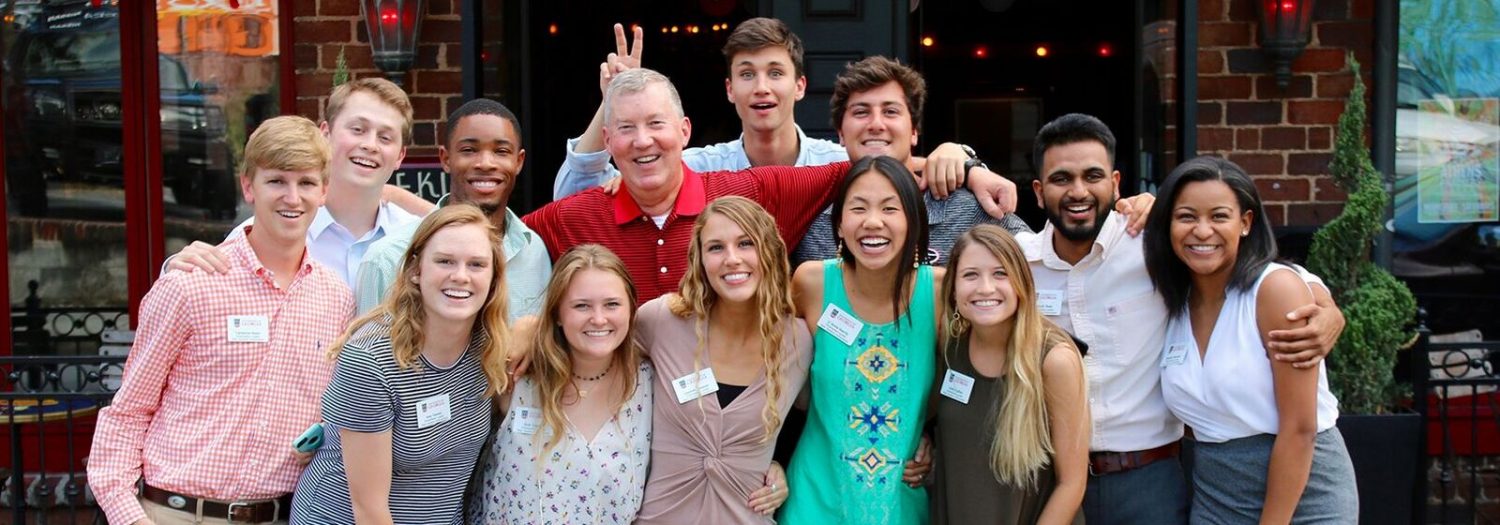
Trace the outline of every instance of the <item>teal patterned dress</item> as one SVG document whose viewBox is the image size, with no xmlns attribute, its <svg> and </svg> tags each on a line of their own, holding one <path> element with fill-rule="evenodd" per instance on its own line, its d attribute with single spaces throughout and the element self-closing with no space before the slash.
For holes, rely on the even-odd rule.
<svg viewBox="0 0 1500 525">
<path fill-rule="evenodd" d="M 865 324 L 851 346 L 822 328 L 814 336 L 814 356 L 810 376 L 811 395 L 808 422 L 791 461 L 788 473 L 789 497 L 780 513 L 781 524 L 925 524 L 929 520 L 926 488 L 912 488 L 901 482 L 904 466 L 916 453 L 935 372 L 934 284 L 932 267 L 920 266 L 907 313 L 894 322 L 880 325 Z M 831 303 L 854 315 L 844 289 L 842 268 L 837 260 L 824 261 L 824 308 Z"/>
</svg>

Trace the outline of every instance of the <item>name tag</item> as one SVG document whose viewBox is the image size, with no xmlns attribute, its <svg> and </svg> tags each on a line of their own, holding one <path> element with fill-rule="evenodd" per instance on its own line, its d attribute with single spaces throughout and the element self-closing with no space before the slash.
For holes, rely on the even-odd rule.
<svg viewBox="0 0 1500 525">
<path fill-rule="evenodd" d="M 673 380 L 672 384 L 679 404 L 713 393 L 717 392 L 718 384 L 711 368 L 705 368 L 696 373 L 691 373 Z"/>
<path fill-rule="evenodd" d="M 1188 345 L 1182 344 L 1171 344 L 1163 354 L 1160 367 L 1165 368 L 1171 366 L 1183 365 L 1186 361 L 1189 349 Z"/>
<path fill-rule="evenodd" d="M 945 375 L 940 391 L 943 396 L 953 399 L 964 404 L 968 404 L 972 391 L 975 380 L 971 377 L 953 370 L 949 369 Z"/>
<path fill-rule="evenodd" d="M 250 315 L 246 316 L 229 316 L 227 320 L 227 338 L 229 342 L 259 342 L 263 343 L 269 341 L 269 319 L 265 316 Z"/>
<path fill-rule="evenodd" d="M 440 394 L 416 402 L 415 406 L 418 428 L 423 429 L 450 420 L 452 416 L 450 409 L 450 398 L 448 394 Z"/>
<path fill-rule="evenodd" d="M 1064 291 L 1055 289 L 1039 289 L 1037 292 L 1038 307 L 1042 315 L 1051 316 L 1056 316 L 1061 315 L 1064 296 Z"/>
<path fill-rule="evenodd" d="M 858 335 L 862 331 L 864 324 L 852 315 L 834 304 L 828 304 L 818 322 L 818 327 L 828 332 L 847 345 L 852 345 Z"/>
<path fill-rule="evenodd" d="M 537 408 L 521 406 L 512 410 L 511 431 L 516 433 L 528 435 L 534 434 L 540 426 L 542 419 L 541 411 Z"/>
</svg>

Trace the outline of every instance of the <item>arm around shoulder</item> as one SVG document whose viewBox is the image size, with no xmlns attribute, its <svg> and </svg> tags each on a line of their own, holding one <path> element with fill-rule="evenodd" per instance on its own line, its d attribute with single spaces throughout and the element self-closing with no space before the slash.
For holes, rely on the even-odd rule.
<svg viewBox="0 0 1500 525">
<path fill-rule="evenodd" d="M 1043 385 L 1047 407 L 1048 423 L 1057 475 L 1057 481 L 1052 494 L 1045 505 L 1038 523 L 1053 524 L 1064 524 L 1072 522 L 1081 505 L 1086 487 L 1088 471 L 1088 456 L 1091 437 L 1089 407 L 1087 401 L 1082 358 L 1077 349 L 1066 343 L 1060 343 L 1049 350 L 1042 364 Z"/>
</svg>

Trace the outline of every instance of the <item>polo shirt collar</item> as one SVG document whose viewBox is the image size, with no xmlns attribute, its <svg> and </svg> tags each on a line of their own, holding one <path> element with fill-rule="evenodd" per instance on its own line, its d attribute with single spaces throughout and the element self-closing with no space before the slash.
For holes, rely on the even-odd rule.
<svg viewBox="0 0 1500 525">
<path fill-rule="evenodd" d="M 672 215 L 679 217 L 695 216 L 701 213 L 706 204 L 706 194 L 701 177 L 684 163 L 682 167 L 682 182 L 673 205 Z M 614 194 L 613 205 L 614 219 L 617 225 L 622 225 L 645 216 L 643 212 L 630 194 L 623 186 Z"/>
</svg>

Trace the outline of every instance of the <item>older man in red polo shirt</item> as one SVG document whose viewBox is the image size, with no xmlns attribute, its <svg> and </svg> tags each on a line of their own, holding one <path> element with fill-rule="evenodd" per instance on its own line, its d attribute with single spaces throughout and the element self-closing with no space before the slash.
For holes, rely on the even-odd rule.
<svg viewBox="0 0 1500 525">
<path fill-rule="evenodd" d="M 819 211 L 826 207 L 848 169 L 849 162 L 807 167 L 769 166 L 734 172 L 695 173 L 681 162 L 681 155 L 692 130 L 675 87 L 666 77 L 651 69 L 639 68 L 616 74 L 605 94 L 603 137 L 616 167 L 620 170 L 623 190 L 610 194 L 595 188 L 549 204 L 522 219 L 541 236 L 554 259 L 578 244 L 597 243 L 611 249 L 622 259 L 643 302 L 675 290 L 684 271 L 693 222 L 709 200 L 732 194 L 758 201 L 776 220 L 780 234 L 790 249 L 796 246 Z M 1000 196 L 1014 196 L 1015 185 L 987 170 L 976 169 L 966 185 L 998 214 Z M 957 162 L 946 162 L 945 181 L 930 184 L 932 191 L 945 193 L 963 177 L 963 160 L 967 158 L 958 145 L 945 144 L 933 153 L 932 158 L 957 158 Z"/>
</svg>

